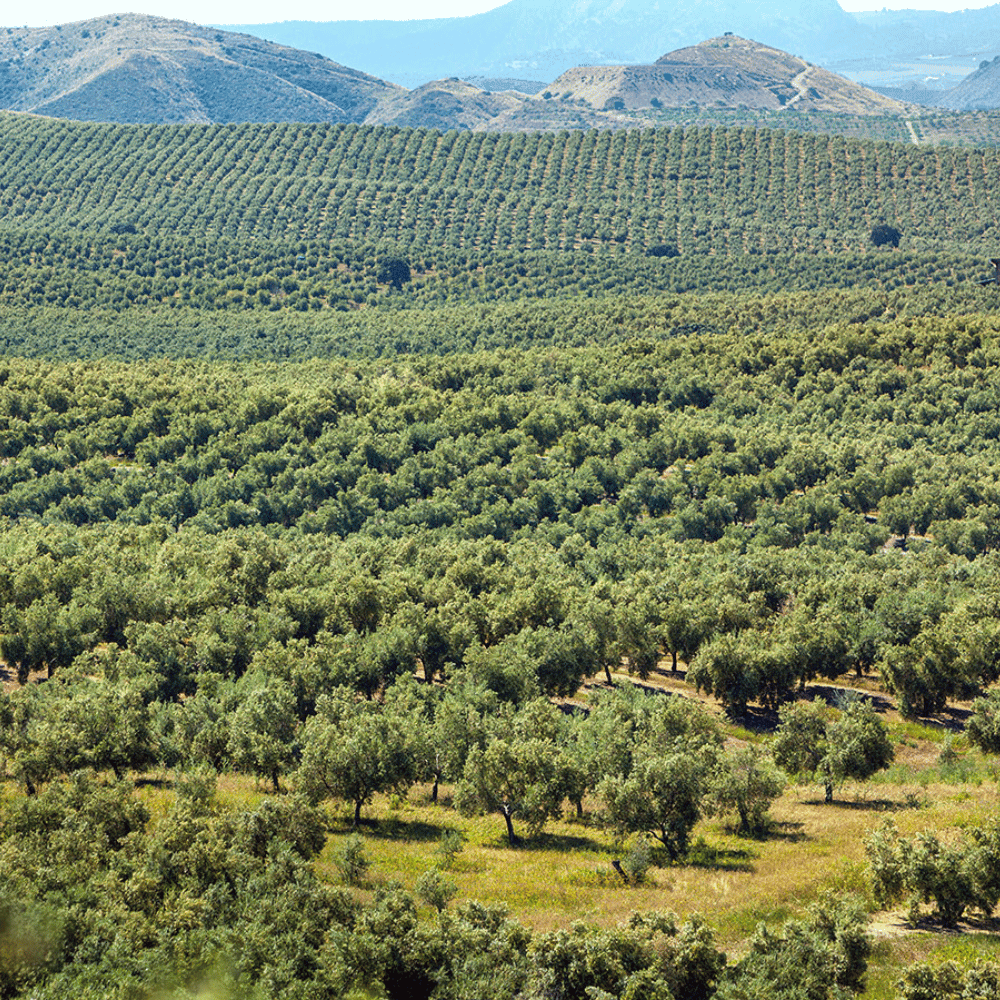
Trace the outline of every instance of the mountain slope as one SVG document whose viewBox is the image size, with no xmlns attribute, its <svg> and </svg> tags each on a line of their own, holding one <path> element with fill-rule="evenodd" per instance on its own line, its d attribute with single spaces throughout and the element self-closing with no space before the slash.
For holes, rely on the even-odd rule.
<svg viewBox="0 0 1000 1000">
<path fill-rule="evenodd" d="M 980 67 L 955 87 L 941 95 L 937 101 L 939 106 L 961 111 L 1000 108 L 1000 56 L 990 62 L 984 61 Z"/>
<path fill-rule="evenodd" d="M 526 103 L 526 96 L 507 92 L 497 94 L 489 93 L 458 79 L 431 81 L 420 87 L 382 102 L 366 119 L 366 124 L 447 129 L 472 129 L 481 128 L 505 112 L 519 107 Z"/>
<path fill-rule="evenodd" d="M 724 36 L 664 55 L 654 65 L 577 67 L 561 75 L 549 88 L 552 99 L 581 101 L 597 109 L 646 109 L 652 107 L 680 107 L 690 104 L 712 108 L 750 108 L 776 111 L 784 108 L 856 114 L 887 114 L 904 112 L 906 106 L 784 52 L 735 36 Z"/>
<path fill-rule="evenodd" d="M 652 63 L 661 53 L 730 31 L 817 60 L 833 54 L 849 55 L 867 32 L 833 0 L 793 0 L 765 8 L 755 0 L 675 0 L 512 0 L 500 8 L 470 17 L 398 22 L 292 22 L 239 26 L 241 30 L 285 44 L 318 49 L 330 57 L 410 87 L 434 78 L 476 75 L 516 76 L 550 79 L 577 65 Z"/>
<path fill-rule="evenodd" d="M 395 95 L 401 88 L 312 54 L 283 47 L 252 36 L 234 34 L 179 21 L 141 15 L 119 15 L 48 28 L 12 29 L 0 34 L 0 108 L 85 120 L 149 122 L 328 121 L 362 121 L 381 99 Z"/>
<path fill-rule="evenodd" d="M 907 9 L 903 10 L 883 9 L 857 13 L 853 16 L 870 34 L 877 47 L 876 51 L 883 56 L 899 57 L 967 53 L 995 53 L 1000 46 L 1000 3 L 986 7 L 949 12 Z"/>
</svg>

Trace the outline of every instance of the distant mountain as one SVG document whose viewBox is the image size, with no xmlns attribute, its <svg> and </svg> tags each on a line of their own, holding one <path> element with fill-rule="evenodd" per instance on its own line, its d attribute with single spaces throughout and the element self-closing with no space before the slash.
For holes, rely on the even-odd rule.
<svg viewBox="0 0 1000 1000">
<path fill-rule="evenodd" d="M 852 55 L 869 33 L 833 0 L 786 0 L 781 4 L 762 5 L 758 0 L 512 0 L 497 9 L 470 17 L 404 21 L 287 22 L 229 27 L 288 45 L 317 50 L 334 59 L 412 88 L 430 79 L 454 76 L 526 77 L 551 80 L 576 65 L 651 64 L 661 53 L 730 31 L 816 61 Z"/>
<path fill-rule="evenodd" d="M 471 76 L 465 81 L 477 88 L 493 92 L 510 90 L 529 95 L 538 94 L 547 87 L 547 81 L 531 80 L 509 77 L 499 77 Z"/>
<path fill-rule="evenodd" d="M 955 87 L 945 92 L 937 101 L 940 106 L 959 111 L 1000 108 L 1000 57 L 996 57 L 993 61 L 984 61 L 978 69 Z"/>
<path fill-rule="evenodd" d="M 361 122 L 381 100 L 399 93 L 401 88 L 315 54 L 299 51 L 253 37 L 162 18 L 128 14 L 45 28 L 0 29 L 0 108 L 82 120 L 140 122 L 336 121 Z"/>
<path fill-rule="evenodd" d="M 964 54 L 997 53 L 1000 49 L 1000 3 L 985 8 L 964 10 L 948 13 L 938 11 L 881 9 L 853 15 L 867 33 L 867 37 L 875 46 L 875 53 L 884 59 L 889 57 L 938 56 Z"/>
</svg>

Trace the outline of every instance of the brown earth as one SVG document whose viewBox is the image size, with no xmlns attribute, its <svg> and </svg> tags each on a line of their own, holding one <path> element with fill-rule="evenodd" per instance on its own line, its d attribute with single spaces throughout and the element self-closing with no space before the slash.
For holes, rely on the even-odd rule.
<svg viewBox="0 0 1000 1000">
<path fill-rule="evenodd" d="M 908 106 L 780 50 L 734 36 L 724 36 L 666 54 L 653 65 L 576 67 L 561 75 L 549 88 L 553 100 L 577 100 L 599 110 L 694 106 L 712 108 L 818 111 L 867 115 L 906 114 Z"/>
</svg>

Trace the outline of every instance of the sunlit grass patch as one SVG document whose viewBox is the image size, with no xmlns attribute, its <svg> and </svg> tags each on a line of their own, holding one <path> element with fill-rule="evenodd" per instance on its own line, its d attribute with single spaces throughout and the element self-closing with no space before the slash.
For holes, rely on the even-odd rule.
<svg viewBox="0 0 1000 1000">
<path fill-rule="evenodd" d="M 950 731 L 940 726 L 931 725 L 913 720 L 901 719 L 897 721 L 890 721 L 887 726 L 891 738 L 895 741 L 904 740 L 943 743 Z"/>
<path fill-rule="evenodd" d="M 907 931 L 877 938 L 870 961 L 865 991 L 861 995 L 862 1000 L 896 1000 L 898 993 L 897 985 L 907 967 L 919 962 L 939 963 L 950 960 L 967 967 L 979 962 L 1000 960 L 1000 934 L 954 931 Z"/>
</svg>

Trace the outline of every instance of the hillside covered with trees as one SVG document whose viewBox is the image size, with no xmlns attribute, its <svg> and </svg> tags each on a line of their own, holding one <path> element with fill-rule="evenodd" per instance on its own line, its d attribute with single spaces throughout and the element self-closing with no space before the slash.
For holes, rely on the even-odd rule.
<svg viewBox="0 0 1000 1000">
<path fill-rule="evenodd" d="M 349 126 L 121 127 L 5 118 L 0 153 L 0 651 L 6 683 L 0 696 L 0 992 L 9 997 L 305 997 L 814 998 L 997 995 L 992 918 L 1000 893 L 995 779 L 999 680 L 1000 329 L 986 257 L 993 251 L 995 154 L 743 129 L 497 136 Z M 865 926 L 871 914 L 904 904 L 913 945 L 875 944 Z M 976 952 L 941 952 L 930 928 L 963 926 Z M 873 245 L 874 226 L 895 229 L 901 245 Z"/>
</svg>

